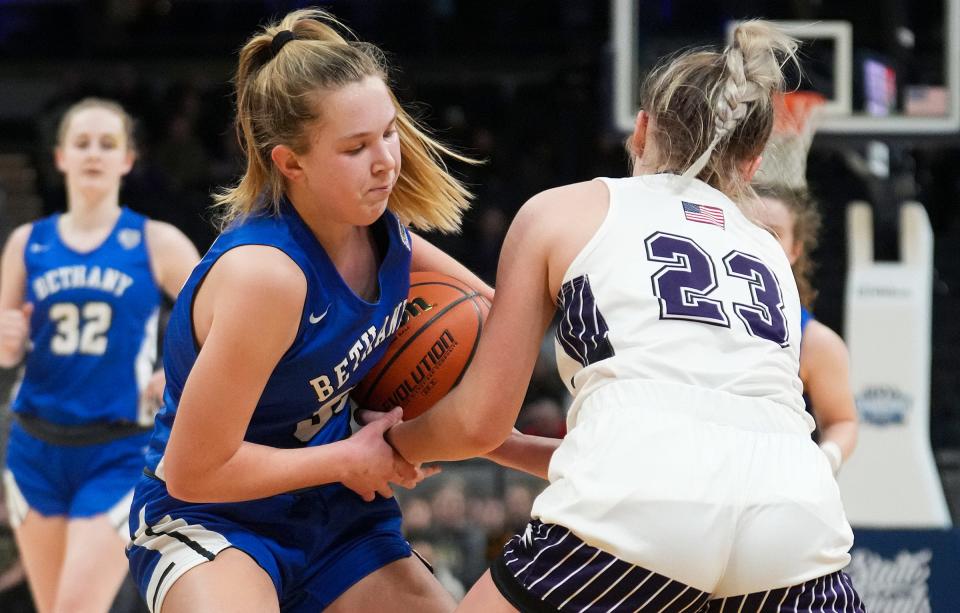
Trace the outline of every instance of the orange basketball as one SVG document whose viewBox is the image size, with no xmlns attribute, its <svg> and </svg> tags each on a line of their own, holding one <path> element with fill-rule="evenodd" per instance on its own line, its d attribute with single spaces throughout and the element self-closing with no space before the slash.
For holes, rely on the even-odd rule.
<svg viewBox="0 0 960 613">
<path fill-rule="evenodd" d="M 474 355 L 489 308 L 487 301 L 474 289 L 454 278 L 435 272 L 411 273 L 411 285 L 403 319 L 384 357 L 358 385 L 351 395 L 360 408 L 387 412 L 396 406 L 403 407 L 405 420 L 415 417 L 437 402 L 459 382 Z"/>
</svg>

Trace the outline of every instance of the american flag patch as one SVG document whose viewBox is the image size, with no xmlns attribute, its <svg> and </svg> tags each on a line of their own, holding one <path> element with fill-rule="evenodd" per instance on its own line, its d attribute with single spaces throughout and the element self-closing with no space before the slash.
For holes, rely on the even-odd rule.
<svg viewBox="0 0 960 613">
<path fill-rule="evenodd" d="M 685 218 L 689 221 L 710 224 L 725 228 L 724 211 L 720 208 L 682 201 L 682 206 Z"/>
</svg>

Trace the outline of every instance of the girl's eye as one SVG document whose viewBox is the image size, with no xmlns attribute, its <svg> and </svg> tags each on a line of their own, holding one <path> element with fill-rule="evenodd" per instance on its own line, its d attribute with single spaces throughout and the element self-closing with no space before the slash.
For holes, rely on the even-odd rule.
<svg viewBox="0 0 960 613">
<path fill-rule="evenodd" d="M 364 149 L 364 148 L 363 144 L 352 149 L 347 150 L 347 153 L 351 155 L 355 155 L 359 153 Z"/>
</svg>

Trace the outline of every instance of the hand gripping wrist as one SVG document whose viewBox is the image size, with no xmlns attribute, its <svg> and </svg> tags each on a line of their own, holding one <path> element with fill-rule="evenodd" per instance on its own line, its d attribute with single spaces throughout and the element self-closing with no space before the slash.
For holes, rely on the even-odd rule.
<svg viewBox="0 0 960 613">
<path fill-rule="evenodd" d="M 413 463 L 409 462 L 397 448 L 392 438 L 393 431 L 396 425 L 389 427 L 384 433 L 384 438 L 387 443 L 394 451 L 398 456 L 409 464 L 413 465 Z"/>
</svg>

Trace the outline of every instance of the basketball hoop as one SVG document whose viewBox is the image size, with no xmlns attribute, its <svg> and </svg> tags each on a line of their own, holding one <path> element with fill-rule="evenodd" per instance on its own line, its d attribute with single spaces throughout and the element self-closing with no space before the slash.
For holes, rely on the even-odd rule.
<svg viewBox="0 0 960 613">
<path fill-rule="evenodd" d="M 757 173 L 756 182 L 766 185 L 779 185 L 794 188 L 806 187 L 806 163 L 807 155 L 823 106 L 827 101 L 823 95 L 810 91 L 792 91 L 774 97 L 774 127 L 768 144 L 762 155 L 761 166 Z"/>
<path fill-rule="evenodd" d="M 776 95 L 774 101 L 775 122 L 773 130 L 773 134 L 784 133 L 803 134 L 808 123 L 815 124 L 823 106 L 827 101 L 826 97 L 818 92 L 797 90 Z M 815 126 L 811 125 L 809 133 L 815 132 Z"/>
</svg>

